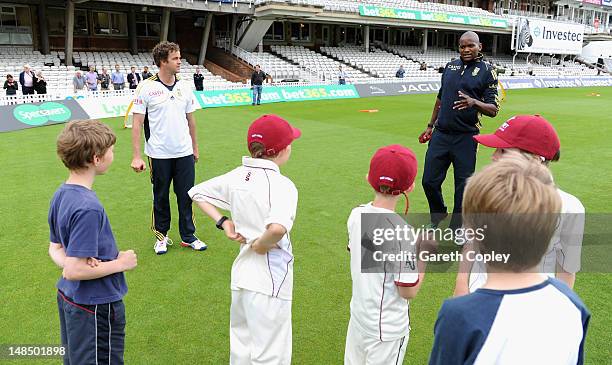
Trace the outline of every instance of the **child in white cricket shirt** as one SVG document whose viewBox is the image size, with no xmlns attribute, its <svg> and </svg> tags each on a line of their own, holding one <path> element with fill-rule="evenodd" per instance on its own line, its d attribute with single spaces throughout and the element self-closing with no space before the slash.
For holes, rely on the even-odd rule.
<svg viewBox="0 0 612 365">
<path fill-rule="evenodd" d="M 291 153 L 291 143 L 301 135 L 300 131 L 278 116 L 264 114 L 250 125 L 247 136 L 248 146 L 251 157 L 243 157 L 242 165 L 223 175 L 211 179 L 195 186 L 189 191 L 189 195 L 203 211 L 215 221 L 217 228 L 224 230 L 227 237 L 241 243 L 240 251 L 233 264 L 231 272 L 232 302 L 230 312 L 230 364 L 236 365 L 249 364 L 264 364 L 287 365 L 291 363 L 292 341 L 291 313 L 293 278 L 293 262 L 292 245 L 289 234 L 295 220 L 298 197 L 297 189 L 291 181 L 280 173 L 280 167 L 289 160 Z M 231 220 L 219 212 L 217 208 L 230 211 Z"/>
</svg>

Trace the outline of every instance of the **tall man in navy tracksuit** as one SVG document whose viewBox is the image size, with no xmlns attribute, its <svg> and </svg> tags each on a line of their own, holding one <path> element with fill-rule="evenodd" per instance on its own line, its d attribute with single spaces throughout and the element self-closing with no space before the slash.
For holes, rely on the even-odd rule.
<svg viewBox="0 0 612 365">
<path fill-rule="evenodd" d="M 460 59 L 454 60 L 447 64 L 442 75 L 441 87 L 437 96 L 431 119 L 426 129 L 419 138 L 421 143 L 429 142 L 426 155 L 422 183 L 429 204 L 432 226 L 436 227 L 447 215 L 447 207 L 444 201 L 441 187 L 451 163 L 453 164 L 455 188 L 453 214 L 449 227 L 453 229 L 461 228 L 462 223 L 461 218 L 462 200 L 466 179 L 472 175 L 475 170 L 477 143 L 472 137 L 480 132 L 480 114 L 495 118 L 499 109 L 497 94 L 497 74 L 492 66 L 482 60 L 482 45 L 477 34 L 473 32 L 464 32 L 459 41 Z"/>
</svg>

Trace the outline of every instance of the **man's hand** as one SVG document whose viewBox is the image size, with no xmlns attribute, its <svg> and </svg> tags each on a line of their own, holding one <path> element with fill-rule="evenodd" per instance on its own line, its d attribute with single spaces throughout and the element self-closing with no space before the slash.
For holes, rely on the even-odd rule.
<svg viewBox="0 0 612 365">
<path fill-rule="evenodd" d="M 200 156 L 199 152 L 199 148 L 196 146 L 194 146 L 193 150 L 194 162 L 196 162 L 196 164 L 199 160 L 199 156 Z"/>
<path fill-rule="evenodd" d="M 121 271 L 128 271 L 134 269 L 137 265 L 137 257 L 134 251 L 132 250 L 126 250 L 128 251 L 123 251 L 119 252 L 117 259 L 121 264 L 121 267 L 124 269 Z"/>
<path fill-rule="evenodd" d="M 228 239 L 238 242 L 242 244 L 246 243 L 246 239 L 241 235 L 235 231 L 235 226 L 233 222 L 228 219 L 223 222 L 222 226 L 225 234 Z"/>
<path fill-rule="evenodd" d="M 424 132 L 420 135 L 418 139 L 421 144 L 428 142 L 431 138 L 432 132 L 433 134 L 433 128 L 429 126 L 428 126 Z"/>
<path fill-rule="evenodd" d="M 459 91 L 458 94 L 460 100 L 455 101 L 454 104 L 453 109 L 456 110 L 464 110 L 468 108 L 472 108 L 475 104 L 476 100 L 465 94 L 461 91 Z"/>
<path fill-rule="evenodd" d="M 146 165 L 142 158 L 134 158 L 131 163 L 131 167 L 134 171 L 138 173 L 142 172 L 146 170 Z"/>
</svg>

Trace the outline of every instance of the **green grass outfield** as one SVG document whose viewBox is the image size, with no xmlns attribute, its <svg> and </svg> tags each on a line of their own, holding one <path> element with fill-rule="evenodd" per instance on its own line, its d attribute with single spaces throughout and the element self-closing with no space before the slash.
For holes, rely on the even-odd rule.
<svg viewBox="0 0 612 365">
<path fill-rule="evenodd" d="M 219 175 L 239 165 L 246 150 L 246 129 L 252 120 L 264 113 L 278 113 L 302 129 L 303 137 L 294 143 L 292 158 L 282 171 L 296 184 L 299 191 L 298 215 L 292 233 L 296 260 L 293 309 L 293 364 L 338 364 L 342 363 L 351 292 L 346 226 L 346 220 L 353 206 L 372 200 L 373 192 L 364 180 L 372 153 L 382 145 L 401 143 L 413 149 L 418 156 L 420 180 L 426 147 L 416 141 L 431 115 L 434 95 L 409 96 L 277 104 L 213 109 L 196 112 L 201 159 L 197 166 L 197 182 Z M 121 130 L 121 119 L 106 120 L 118 134 L 114 163 L 107 175 L 98 177 L 94 187 L 108 213 L 120 250 L 135 249 L 139 256 L 139 268 L 127 274 L 129 292 L 125 299 L 127 311 L 126 364 L 227 364 L 229 357 L 230 268 L 238 249 L 235 243 L 228 241 L 200 211 L 196 212 L 197 234 L 210 245 L 206 252 L 194 252 L 175 244 L 165 256 L 157 257 L 153 251 L 154 235 L 149 231 L 152 193 L 147 173 L 136 175 L 130 168 L 131 155 L 130 130 Z M 0 335 L 0 344 L 58 344 L 59 329 L 54 286 L 60 274 L 48 256 L 48 205 L 53 193 L 68 175 L 55 153 L 55 140 L 63 125 L 56 125 L 0 135 Z M 491 132 L 507 118 L 518 113 L 540 113 L 551 121 L 561 136 L 562 158 L 553 168 L 556 181 L 560 187 L 581 199 L 588 212 L 611 213 L 612 193 L 612 88 L 510 90 L 497 119 L 483 118 L 484 132 Z M 585 350 L 588 364 L 609 364 L 612 357 L 612 322 L 610 318 L 612 298 L 612 274 L 580 273 L 575 288 L 593 314 Z M 411 302 L 411 334 L 404 364 L 423 364 L 427 361 L 433 338 L 433 326 L 442 301 L 451 295 L 455 276 L 451 273 L 428 275 L 417 298 Z M 418 185 L 411 195 L 411 212 L 427 212 L 427 204 L 422 188 Z M 478 155 L 478 169 L 489 163 L 492 149 L 480 148 Z M 445 195 L 452 203 L 452 177 L 445 182 Z M 175 242 L 180 239 L 175 219 L 170 235 Z M 379 109 L 378 113 L 361 113 L 360 109 Z"/>
</svg>

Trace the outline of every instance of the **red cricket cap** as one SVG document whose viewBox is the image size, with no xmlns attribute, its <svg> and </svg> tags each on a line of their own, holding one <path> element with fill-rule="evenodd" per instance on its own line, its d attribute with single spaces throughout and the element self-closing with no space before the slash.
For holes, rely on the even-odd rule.
<svg viewBox="0 0 612 365">
<path fill-rule="evenodd" d="M 290 125 L 287 121 L 280 117 L 275 115 L 262 115 L 251 124 L 248 130 L 247 141 L 249 147 L 252 142 L 256 142 L 260 143 L 264 146 L 266 155 L 271 156 L 276 154 L 284 149 L 293 142 L 293 141 L 301 136 L 301 131 L 298 129 Z"/>
<path fill-rule="evenodd" d="M 381 192 L 381 186 L 389 186 L 391 194 L 398 195 L 409 189 L 415 181 L 417 170 L 417 161 L 414 153 L 409 149 L 400 145 L 390 145 L 377 150 L 371 160 L 368 176 L 368 182 L 376 191 Z"/>
<path fill-rule="evenodd" d="M 500 126 L 494 134 L 477 135 L 473 137 L 477 142 L 486 146 L 494 148 L 517 148 L 543 157 L 547 160 L 552 160 L 558 152 L 560 148 L 560 140 L 553 126 L 545 119 L 539 115 L 518 115 L 509 119 Z"/>
</svg>

